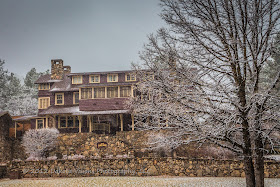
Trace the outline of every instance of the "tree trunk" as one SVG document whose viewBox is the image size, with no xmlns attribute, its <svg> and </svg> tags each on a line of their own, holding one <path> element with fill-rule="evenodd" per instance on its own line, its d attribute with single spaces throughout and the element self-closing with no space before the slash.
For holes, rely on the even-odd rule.
<svg viewBox="0 0 280 187">
<path fill-rule="evenodd" d="M 258 135 L 255 141 L 255 151 L 256 157 L 254 166 L 255 170 L 255 175 L 256 187 L 264 187 L 264 166 L 263 149 L 263 145 L 261 139 L 261 135 Z"/>
<path fill-rule="evenodd" d="M 257 155 L 256 157 L 255 164 L 255 175 L 256 187 L 264 187 L 264 161 L 262 156 L 261 155 Z"/>
<path fill-rule="evenodd" d="M 244 166 L 246 181 L 246 187 L 255 187 L 255 177 L 254 170 L 253 161 L 251 156 L 244 156 Z"/>
</svg>

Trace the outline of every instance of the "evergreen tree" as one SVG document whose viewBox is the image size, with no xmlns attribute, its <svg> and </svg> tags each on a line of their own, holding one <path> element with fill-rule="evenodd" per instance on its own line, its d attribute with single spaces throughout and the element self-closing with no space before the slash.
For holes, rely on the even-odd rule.
<svg viewBox="0 0 280 187">
<path fill-rule="evenodd" d="M 49 74 L 49 69 L 45 72 L 41 73 L 42 72 L 36 72 L 36 68 L 32 68 L 26 75 L 23 86 L 20 81 L 13 73 L 9 73 L 7 69 L 6 71 L 4 68 L 5 61 L 0 60 L 0 88 L 1 86 L 0 93 L 0 111 L 8 111 L 12 115 L 35 115 L 37 112 L 37 101 L 38 91 L 37 87 L 34 83 L 40 76 L 45 74 Z"/>
<path fill-rule="evenodd" d="M 280 70 L 280 31 L 275 38 L 275 40 L 273 44 L 272 59 L 268 61 L 268 62 L 265 66 L 263 70 L 262 78 L 264 80 L 262 81 L 265 86 L 268 86 L 271 82 L 275 81 L 273 79 L 275 78 L 277 74 Z M 279 96 L 280 94 L 280 83 L 279 83 L 277 84 L 276 85 L 276 89 L 275 89 L 277 92 Z"/>
<path fill-rule="evenodd" d="M 33 83 L 41 76 L 47 74 L 49 74 L 49 70 L 48 70 L 45 72 L 38 72 L 37 73 L 36 68 L 32 68 L 26 75 L 24 79 L 24 83 L 26 87 L 35 88 L 36 88 L 36 85 Z"/>
</svg>

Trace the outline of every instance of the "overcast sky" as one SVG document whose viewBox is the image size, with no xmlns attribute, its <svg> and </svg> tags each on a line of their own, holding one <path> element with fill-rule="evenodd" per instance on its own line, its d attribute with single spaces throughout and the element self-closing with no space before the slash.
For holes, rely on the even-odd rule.
<svg viewBox="0 0 280 187">
<path fill-rule="evenodd" d="M 147 35 L 154 32 L 165 24 L 163 22 L 158 15 L 161 11 L 158 0 L 0 0 L 0 59 L 5 60 L 5 68 L 21 76 L 25 75 L 33 66 L 39 71 L 44 71 L 50 68 L 50 63 L 51 59 L 60 58 L 64 60 L 64 64 L 72 66 L 72 72 L 104 71 L 125 70 L 130 69 L 131 63 L 139 61 L 139 53 L 147 39 Z"/>
</svg>

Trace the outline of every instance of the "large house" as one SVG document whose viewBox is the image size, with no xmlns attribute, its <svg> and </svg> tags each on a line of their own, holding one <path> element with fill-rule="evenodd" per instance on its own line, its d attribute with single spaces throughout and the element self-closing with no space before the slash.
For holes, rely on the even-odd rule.
<svg viewBox="0 0 280 187">
<path fill-rule="evenodd" d="M 51 74 L 42 76 L 34 83 L 38 85 L 39 92 L 38 95 L 38 115 L 26 117 L 22 119 L 20 118 L 13 121 L 19 122 L 29 120 L 31 124 L 31 129 L 37 129 L 51 127 L 57 128 L 61 133 L 74 132 L 91 132 L 109 134 L 115 134 L 116 131 L 134 130 L 134 117 L 131 112 L 127 103 L 130 97 L 134 97 L 135 93 L 134 92 L 133 87 L 137 82 L 135 73 L 131 71 L 91 72 L 77 73 L 71 73 L 71 66 L 63 66 L 63 60 L 59 59 L 51 60 Z"/>
</svg>

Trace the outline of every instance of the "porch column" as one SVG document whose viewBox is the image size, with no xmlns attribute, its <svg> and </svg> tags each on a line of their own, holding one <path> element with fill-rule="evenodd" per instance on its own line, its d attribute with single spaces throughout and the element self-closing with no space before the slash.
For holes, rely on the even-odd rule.
<svg viewBox="0 0 280 187">
<path fill-rule="evenodd" d="M 123 114 L 120 114 L 121 126 L 121 131 L 123 131 Z"/>
<path fill-rule="evenodd" d="M 56 128 L 56 120 L 55 122 L 56 116 L 55 115 L 51 116 L 53 117 L 53 126 L 52 124 L 53 128 Z M 57 126 L 57 128 L 58 128 L 58 127 Z"/>
<path fill-rule="evenodd" d="M 17 122 L 15 122 L 15 137 L 16 139 L 17 127 Z"/>
<path fill-rule="evenodd" d="M 89 132 L 92 132 L 92 116 L 89 116 Z"/>
<path fill-rule="evenodd" d="M 131 114 L 132 124 L 132 131 L 134 131 L 134 116 L 135 115 Z"/>
<path fill-rule="evenodd" d="M 79 124 L 79 133 L 81 133 L 82 123 L 82 116 L 78 116 Z"/>
<path fill-rule="evenodd" d="M 49 118 L 47 114 L 46 119 L 46 128 L 48 128 L 48 120 Z"/>
</svg>

